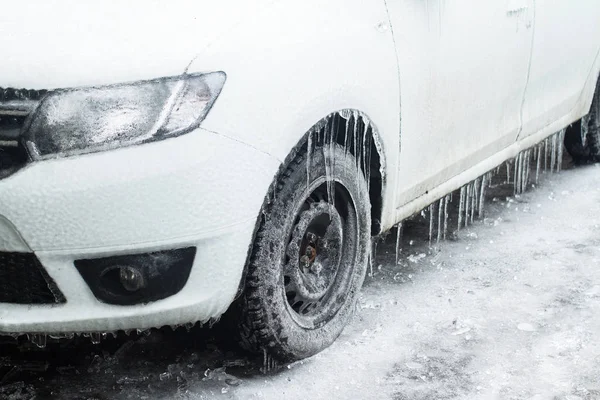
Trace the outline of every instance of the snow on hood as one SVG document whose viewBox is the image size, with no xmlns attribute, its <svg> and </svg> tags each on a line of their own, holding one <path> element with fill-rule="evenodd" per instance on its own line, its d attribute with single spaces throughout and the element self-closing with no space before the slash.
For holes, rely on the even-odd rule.
<svg viewBox="0 0 600 400">
<path fill-rule="evenodd" d="M 32 0 L 21 2 L 10 2 L 10 7 L 4 9 L 0 16 L 0 87 L 10 87 L 34 89 L 47 89 L 106 84 L 169 76 L 181 74 L 195 57 L 218 36 L 225 34 L 245 16 L 250 16 L 260 3 L 240 0 L 172 0 L 168 1 L 152 0 L 102 1 Z"/>
</svg>

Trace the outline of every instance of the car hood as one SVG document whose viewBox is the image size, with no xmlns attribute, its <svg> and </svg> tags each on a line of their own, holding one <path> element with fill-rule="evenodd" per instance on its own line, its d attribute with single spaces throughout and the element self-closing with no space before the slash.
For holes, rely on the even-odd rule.
<svg viewBox="0 0 600 400">
<path fill-rule="evenodd" d="M 11 2 L 10 12 L 3 12 L 0 17 L 0 87 L 9 87 L 35 89 L 48 89 L 107 84 L 182 74 L 191 62 L 195 58 L 220 35 L 225 35 L 260 6 L 269 2 L 252 2 L 240 0 L 189 0 L 161 1 L 133 0 L 118 2 L 108 2 L 96 0 L 84 1 L 57 1 L 36 0 L 23 2 Z"/>
</svg>

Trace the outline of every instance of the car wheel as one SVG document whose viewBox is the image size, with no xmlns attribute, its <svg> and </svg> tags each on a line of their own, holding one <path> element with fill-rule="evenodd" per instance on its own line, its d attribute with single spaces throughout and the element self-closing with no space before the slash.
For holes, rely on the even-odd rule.
<svg viewBox="0 0 600 400">
<path fill-rule="evenodd" d="M 354 156 L 336 144 L 316 147 L 309 157 L 305 148 L 297 154 L 280 175 L 276 183 L 271 201 L 259 226 L 249 261 L 244 292 L 235 305 L 238 311 L 239 331 L 243 347 L 254 352 L 264 353 L 281 362 L 289 362 L 314 355 L 330 345 L 340 334 L 352 315 L 358 294 L 364 280 L 370 253 L 371 209 L 366 181 Z"/>
<path fill-rule="evenodd" d="M 591 108 L 590 113 L 585 117 L 573 124 L 566 130 L 564 143 L 567 150 L 573 159 L 575 163 L 580 164 L 600 162 L 600 82 L 599 84 Z"/>
</svg>

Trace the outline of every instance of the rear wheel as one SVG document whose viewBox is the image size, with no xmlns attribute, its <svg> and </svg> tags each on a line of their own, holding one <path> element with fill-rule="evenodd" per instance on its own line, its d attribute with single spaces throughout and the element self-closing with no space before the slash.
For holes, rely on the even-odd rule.
<svg viewBox="0 0 600 400">
<path fill-rule="evenodd" d="M 580 164 L 600 162 L 600 82 L 599 82 L 590 112 L 588 115 L 570 126 L 566 131 L 564 144 L 567 150 L 573 159 L 575 163 Z"/>
<path fill-rule="evenodd" d="M 367 185 L 354 157 L 340 146 L 333 145 L 326 148 L 317 147 L 309 158 L 305 152 L 298 153 L 278 179 L 272 203 L 268 207 L 258 230 L 249 263 L 244 294 L 234 303 L 243 347 L 255 352 L 266 352 L 275 359 L 285 362 L 301 359 L 317 353 L 327 347 L 337 338 L 352 315 L 357 297 L 365 276 L 370 248 L 370 206 Z"/>
</svg>

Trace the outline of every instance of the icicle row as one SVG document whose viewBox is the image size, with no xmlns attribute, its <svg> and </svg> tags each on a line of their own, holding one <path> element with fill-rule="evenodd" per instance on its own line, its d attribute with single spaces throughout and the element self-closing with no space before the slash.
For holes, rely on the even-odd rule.
<svg viewBox="0 0 600 400">
<path fill-rule="evenodd" d="M 548 138 L 529 149 L 522 151 L 513 159 L 505 162 L 506 176 L 505 183 L 513 185 L 515 194 L 521 194 L 528 188 L 533 179 L 532 168 L 535 168 L 535 183 L 538 183 L 542 169 L 559 172 L 562 168 L 563 145 L 565 133 L 564 130 Z M 457 231 L 473 223 L 476 215 L 481 219 L 485 216 L 486 189 L 493 187 L 494 176 L 499 175 L 502 170 L 502 164 L 472 181 L 459 188 L 460 194 L 458 208 Z M 449 205 L 453 200 L 453 192 L 429 205 L 421 214 L 429 217 L 429 243 L 432 244 L 434 240 L 438 243 L 447 238 L 449 223 Z M 396 225 L 396 265 L 400 261 L 402 238 L 402 222 Z M 363 158 L 366 162 L 370 157 L 363 154 Z"/>
</svg>

